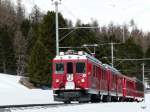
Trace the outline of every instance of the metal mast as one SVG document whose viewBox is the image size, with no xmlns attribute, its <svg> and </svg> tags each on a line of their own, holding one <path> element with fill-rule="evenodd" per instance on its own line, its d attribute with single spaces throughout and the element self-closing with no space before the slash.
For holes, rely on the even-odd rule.
<svg viewBox="0 0 150 112">
<path fill-rule="evenodd" d="M 52 1 L 55 6 L 55 14 L 56 28 L 56 55 L 59 55 L 59 27 L 58 14 L 58 5 L 60 4 L 61 0 L 52 0 Z"/>
<path fill-rule="evenodd" d="M 111 64 L 113 68 L 114 66 L 114 54 L 113 49 L 114 51 L 113 45 L 113 41 L 111 44 L 111 59 L 112 63 Z"/>
<path fill-rule="evenodd" d="M 143 80 L 144 92 L 144 103 L 145 101 L 145 79 L 144 81 L 145 75 L 145 70 L 144 72 L 145 68 L 145 64 L 143 62 L 142 67 L 142 72 Z"/>
</svg>

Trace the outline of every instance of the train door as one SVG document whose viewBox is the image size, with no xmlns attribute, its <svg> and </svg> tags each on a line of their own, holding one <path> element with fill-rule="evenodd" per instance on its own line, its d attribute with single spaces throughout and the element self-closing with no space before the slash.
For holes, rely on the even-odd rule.
<svg viewBox="0 0 150 112">
<path fill-rule="evenodd" d="M 73 67 L 74 68 L 73 62 L 67 62 L 66 67 L 66 80 L 65 89 L 75 89 L 74 78 L 73 71 L 74 71 Z"/>
<path fill-rule="evenodd" d="M 92 64 L 88 61 L 87 67 L 87 71 L 88 81 L 87 80 L 88 84 L 88 87 L 91 87 L 92 81 L 91 79 L 92 75 Z"/>
<path fill-rule="evenodd" d="M 92 85 L 91 84 L 92 89 L 96 89 L 97 82 L 96 79 L 96 65 L 93 65 L 92 70 L 92 75 L 91 79 Z"/>
<path fill-rule="evenodd" d="M 122 81 L 122 85 L 123 95 L 125 98 L 126 94 L 126 78 L 123 78 Z"/>
<path fill-rule="evenodd" d="M 111 78 L 110 71 L 111 73 L 110 69 L 107 69 L 107 76 L 106 74 L 107 78 L 106 81 L 107 79 L 107 91 L 110 92 L 111 88 L 111 79 L 110 81 Z"/>
<path fill-rule="evenodd" d="M 117 92 L 119 96 L 123 96 L 123 91 L 122 93 L 123 89 L 123 85 L 122 87 L 123 83 L 122 79 L 123 81 L 122 77 L 118 76 L 117 77 Z"/>
<path fill-rule="evenodd" d="M 100 76 L 99 72 L 100 74 L 99 70 L 99 66 L 96 66 L 96 89 L 99 90 L 99 74 Z"/>
<path fill-rule="evenodd" d="M 102 68 L 102 79 L 100 83 L 101 83 L 100 86 L 102 87 L 100 87 L 102 91 L 107 91 L 107 70 L 104 68 Z"/>
<path fill-rule="evenodd" d="M 102 67 L 100 67 L 102 66 L 98 67 L 98 90 L 101 90 L 101 85 L 102 73 Z"/>
<path fill-rule="evenodd" d="M 67 74 L 73 74 L 73 63 L 71 62 L 67 62 Z"/>
</svg>

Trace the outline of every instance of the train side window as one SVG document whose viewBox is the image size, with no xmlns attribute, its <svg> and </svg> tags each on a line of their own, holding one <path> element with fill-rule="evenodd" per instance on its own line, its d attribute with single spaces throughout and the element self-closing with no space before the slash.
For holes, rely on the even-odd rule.
<svg viewBox="0 0 150 112">
<path fill-rule="evenodd" d="M 93 65 L 93 77 L 96 77 L 96 67 L 97 66 Z"/>
<path fill-rule="evenodd" d="M 55 73 L 58 74 L 64 74 L 64 64 L 62 63 L 56 63 L 55 66 Z"/>
<path fill-rule="evenodd" d="M 102 79 L 102 67 L 99 68 L 100 79 Z"/>
<path fill-rule="evenodd" d="M 105 70 L 103 68 L 102 73 L 102 78 L 104 81 L 105 77 Z"/>
<path fill-rule="evenodd" d="M 97 77 L 97 66 L 95 66 L 95 77 Z"/>
<path fill-rule="evenodd" d="M 85 63 L 81 62 L 77 62 L 79 63 L 76 63 L 76 73 L 85 73 L 86 72 L 86 68 Z"/>
</svg>

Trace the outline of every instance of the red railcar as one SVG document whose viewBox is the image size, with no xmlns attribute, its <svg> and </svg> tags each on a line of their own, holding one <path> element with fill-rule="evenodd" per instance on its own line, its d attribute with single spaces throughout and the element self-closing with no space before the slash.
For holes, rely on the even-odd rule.
<svg viewBox="0 0 150 112">
<path fill-rule="evenodd" d="M 56 56 L 53 60 L 53 72 L 52 77 L 53 81 L 52 82 L 52 86 L 54 94 L 54 100 L 57 101 L 62 101 L 66 103 L 70 103 L 70 101 L 89 102 L 89 101 L 94 102 L 105 101 L 103 102 L 112 101 L 131 101 L 138 100 L 143 98 L 143 84 L 135 79 L 134 78 L 130 78 L 124 75 L 123 75 L 114 68 L 106 64 L 102 64 L 99 60 L 92 56 L 84 52 L 80 51 L 76 53 L 72 51 L 69 51 L 65 53 L 61 52 L 59 56 Z"/>
</svg>

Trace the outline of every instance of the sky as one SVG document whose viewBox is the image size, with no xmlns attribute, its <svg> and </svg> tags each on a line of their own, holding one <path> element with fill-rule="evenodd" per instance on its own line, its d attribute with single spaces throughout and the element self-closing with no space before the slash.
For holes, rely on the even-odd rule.
<svg viewBox="0 0 150 112">
<path fill-rule="evenodd" d="M 130 20 L 133 19 L 139 28 L 145 31 L 150 31 L 150 7 L 150 0 L 61 0 L 61 4 L 59 6 L 59 10 L 63 15 L 66 18 L 71 20 L 75 23 L 77 19 L 79 19 L 84 23 L 88 23 L 92 21 L 93 20 L 97 20 L 100 26 L 109 24 L 112 22 L 115 24 L 119 25 L 123 25 L 124 23 L 129 24 Z M 49 10 L 53 10 L 56 8 L 52 4 L 51 0 L 22 0 L 22 4 L 24 5 L 27 10 L 27 13 L 30 13 L 33 6 L 35 4 L 40 7 L 40 9 L 46 13 Z M 15 1 L 17 0 L 13 0 L 11 1 Z"/>
</svg>

